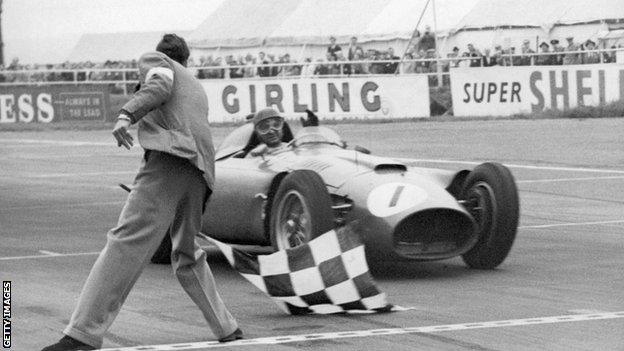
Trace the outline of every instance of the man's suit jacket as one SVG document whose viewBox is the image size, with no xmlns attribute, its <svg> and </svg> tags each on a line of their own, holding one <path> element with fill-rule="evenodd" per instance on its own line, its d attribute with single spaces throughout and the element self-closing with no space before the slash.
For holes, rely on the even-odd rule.
<svg viewBox="0 0 624 351">
<path fill-rule="evenodd" d="M 187 69 L 164 54 L 159 52 L 148 52 L 139 58 L 140 88 L 122 108 L 122 112 L 127 114 L 131 118 L 133 123 L 138 123 L 138 137 L 140 145 L 145 149 L 165 152 L 188 160 L 202 172 L 209 188 L 213 188 L 214 180 L 214 157 L 215 153 L 208 121 L 208 100 L 205 92 L 200 84 Z"/>
</svg>

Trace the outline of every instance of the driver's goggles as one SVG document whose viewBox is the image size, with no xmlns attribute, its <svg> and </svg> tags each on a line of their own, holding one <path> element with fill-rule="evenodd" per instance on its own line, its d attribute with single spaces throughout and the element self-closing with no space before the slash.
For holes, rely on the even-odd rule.
<svg viewBox="0 0 624 351">
<path fill-rule="evenodd" d="M 263 120 L 256 125 L 256 131 L 260 134 L 266 134 L 270 132 L 271 130 L 275 130 L 278 131 L 282 129 L 284 122 L 282 118 L 271 118 Z"/>
</svg>

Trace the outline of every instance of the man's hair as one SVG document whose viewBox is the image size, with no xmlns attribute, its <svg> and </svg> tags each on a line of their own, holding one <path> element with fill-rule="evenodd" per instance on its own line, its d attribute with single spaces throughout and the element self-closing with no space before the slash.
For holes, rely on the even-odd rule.
<svg viewBox="0 0 624 351">
<path fill-rule="evenodd" d="M 190 54 L 189 49 L 184 39 L 175 34 L 165 34 L 161 40 L 156 47 L 156 51 L 162 52 L 172 59 L 181 64 L 185 66 Z"/>
</svg>

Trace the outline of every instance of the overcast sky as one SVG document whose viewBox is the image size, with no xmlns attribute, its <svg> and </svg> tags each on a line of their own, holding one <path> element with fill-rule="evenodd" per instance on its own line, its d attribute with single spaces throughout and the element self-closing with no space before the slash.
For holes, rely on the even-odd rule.
<svg viewBox="0 0 624 351">
<path fill-rule="evenodd" d="M 207 18 L 210 13 L 226 0 L 3 0 L 2 17 L 2 35 L 5 46 L 5 62 L 10 62 L 11 58 L 18 57 L 22 63 L 63 62 L 81 35 L 85 33 L 101 33 L 139 31 L 193 30 Z M 437 0 L 442 13 L 438 16 L 451 15 L 459 18 L 478 0 Z M 446 3 L 451 6 L 445 7 Z"/>
<path fill-rule="evenodd" d="M 3 0 L 2 23 L 2 34 L 5 45 L 5 61 L 9 61 L 14 57 L 19 57 L 21 62 L 59 62 L 65 59 L 81 35 L 87 33 L 171 30 L 193 30 L 224 0 Z"/>
</svg>

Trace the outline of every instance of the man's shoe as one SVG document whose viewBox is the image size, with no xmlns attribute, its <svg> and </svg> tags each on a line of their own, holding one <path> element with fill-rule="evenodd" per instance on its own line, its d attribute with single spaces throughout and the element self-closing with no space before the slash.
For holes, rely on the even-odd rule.
<svg viewBox="0 0 624 351">
<path fill-rule="evenodd" d="M 90 345 L 84 343 L 69 336 L 65 336 L 55 344 L 46 347 L 41 351 L 72 351 L 93 350 L 97 350 Z"/>
<path fill-rule="evenodd" d="M 243 337 L 243 333 L 241 329 L 239 328 L 237 328 L 233 333 L 224 337 L 219 339 L 218 341 L 221 343 L 229 342 L 244 338 Z"/>
</svg>

